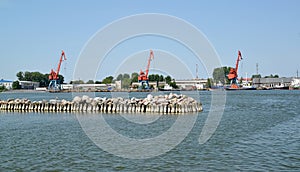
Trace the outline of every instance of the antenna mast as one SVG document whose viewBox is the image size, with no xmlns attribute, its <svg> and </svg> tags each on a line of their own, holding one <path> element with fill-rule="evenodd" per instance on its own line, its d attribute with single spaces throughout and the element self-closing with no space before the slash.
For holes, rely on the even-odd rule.
<svg viewBox="0 0 300 172">
<path fill-rule="evenodd" d="M 256 73 L 258 76 L 258 63 L 256 63 Z"/>
<path fill-rule="evenodd" d="M 196 64 L 196 79 L 198 79 L 198 64 Z"/>
</svg>

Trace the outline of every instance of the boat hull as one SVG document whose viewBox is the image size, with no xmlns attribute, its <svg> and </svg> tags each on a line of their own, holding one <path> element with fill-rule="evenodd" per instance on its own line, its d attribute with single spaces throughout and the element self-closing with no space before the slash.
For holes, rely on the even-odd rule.
<svg viewBox="0 0 300 172">
<path fill-rule="evenodd" d="M 225 90 L 231 91 L 244 90 L 256 90 L 256 88 L 254 87 L 250 87 L 252 88 L 225 88 Z"/>
</svg>

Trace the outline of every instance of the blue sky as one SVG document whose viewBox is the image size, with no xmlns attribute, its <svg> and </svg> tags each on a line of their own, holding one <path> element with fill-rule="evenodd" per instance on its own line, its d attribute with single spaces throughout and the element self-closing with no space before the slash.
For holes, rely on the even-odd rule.
<svg viewBox="0 0 300 172">
<path fill-rule="evenodd" d="M 0 0 L 0 78 L 11 80 L 15 80 L 17 71 L 38 71 L 44 73 L 50 72 L 50 68 L 56 68 L 62 48 L 66 53 L 68 59 L 62 66 L 61 74 L 65 75 L 67 82 L 72 79 L 74 68 L 80 53 L 91 37 L 102 28 L 112 22 L 126 16 L 145 13 L 159 13 L 171 15 L 182 19 L 192 24 L 203 33 L 214 47 L 218 54 L 223 65 L 228 66 L 234 66 L 237 55 L 237 50 L 241 50 L 244 58 L 240 66 L 239 76 L 245 76 L 245 72 L 250 76 L 256 73 L 256 62 L 259 66 L 259 73 L 263 75 L 278 74 L 282 76 L 295 76 L 298 69 L 300 70 L 299 56 L 300 52 L 300 1 L 296 0 L 235 0 L 219 1 L 215 0 L 203 1 L 154 0 L 150 1 L 124 1 L 120 0 L 104 1 L 60 1 L 16 0 L 12 1 L 6 0 Z M 111 58 L 105 67 L 97 72 L 96 79 L 101 80 L 107 75 L 114 75 L 122 61 Z M 179 57 L 185 62 L 192 72 L 195 71 L 194 58 L 187 55 L 186 57 Z M 164 40 L 158 39 L 152 41 L 153 45 L 145 44 L 150 47 L 164 49 Z M 200 64 L 199 77 L 205 78 L 209 75 Z M 134 43 L 142 44 L 142 38 L 131 42 L 132 47 Z M 176 50 L 169 47 L 168 51 L 175 54 Z M 142 69 L 146 64 L 147 54 L 145 54 L 145 64 L 141 64 Z M 140 51 L 146 49 L 142 45 Z M 79 78 L 85 80 L 94 78 Z M 182 56 L 179 52 L 178 56 Z"/>
</svg>

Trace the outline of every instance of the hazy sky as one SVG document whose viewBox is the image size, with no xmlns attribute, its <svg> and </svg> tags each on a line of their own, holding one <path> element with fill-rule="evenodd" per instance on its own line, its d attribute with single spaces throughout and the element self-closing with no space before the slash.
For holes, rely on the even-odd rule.
<svg viewBox="0 0 300 172">
<path fill-rule="evenodd" d="M 44 73 L 50 72 L 50 68 L 56 68 L 62 49 L 66 52 L 67 60 L 62 66 L 61 73 L 65 76 L 67 81 L 71 81 L 77 60 L 84 47 L 96 32 L 114 21 L 127 16 L 145 13 L 159 13 L 166 14 L 180 18 L 192 24 L 204 34 L 215 49 L 220 58 L 222 65 L 234 66 L 238 49 L 242 52 L 244 58 L 240 66 L 239 76 L 245 77 L 245 72 L 250 76 L 256 73 L 256 63 L 258 63 L 259 73 L 263 75 L 277 74 L 281 76 L 295 76 L 298 69 L 300 70 L 300 0 L 228 0 L 224 1 L 216 0 L 201 1 L 197 0 L 192 1 L 160 0 L 142 1 L 138 0 L 81 1 L 66 0 L 62 1 L 50 0 L 41 1 L 37 0 L 0 0 L 0 79 L 15 80 L 17 71 L 38 71 Z M 195 63 L 199 63 L 191 54 L 178 52 L 177 43 L 161 38 L 147 36 L 131 40 L 126 47 L 134 47 L 134 57 L 138 54 L 143 58 L 140 65 L 136 72 L 145 68 L 148 55 L 148 49 L 161 50 L 157 55 L 169 54 L 179 57 L 180 61 L 184 62 L 195 77 Z M 117 52 L 112 52 L 97 72 L 96 79 L 101 80 L 108 75 L 115 75 L 117 71 L 122 71 L 123 57 L 129 57 L 126 53 L 122 54 L 122 48 L 116 48 Z M 203 65 L 199 64 L 199 77 L 206 78 L 208 75 Z M 155 56 L 151 67 L 158 66 L 159 60 L 155 61 L 160 56 Z M 174 74 L 175 79 L 185 77 Z M 114 53 L 118 54 L 119 58 L 113 58 Z M 94 78 L 79 78 L 85 80 Z"/>
</svg>

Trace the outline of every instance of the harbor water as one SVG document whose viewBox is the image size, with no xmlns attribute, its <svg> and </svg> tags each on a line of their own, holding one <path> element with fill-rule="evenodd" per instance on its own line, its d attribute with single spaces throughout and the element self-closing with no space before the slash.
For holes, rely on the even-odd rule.
<svg viewBox="0 0 300 172">
<path fill-rule="evenodd" d="M 216 131 L 206 143 L 199 144 L 198 139 L 210 110 L 211 92 L 207 91 L 195 92 L 180 92 L 184 94 L 199 94 L 204 111 L 197 114 L 183 114 L 197 119 L 191 131 L 181 143 L 166 153 L 147 159 L 128 159 L 116 156 L 99 148 L 86 134 L 82 128 L 75 113 L 17 112 L 0 112 L 0 171 L 235 171 L 300 171 L 300 90 L 270 90 L 252 91 L 234 91 L 226 92 L 226 104 L 224 113 Z M 117 114 L 101 114 L 112 128 L 119 133 L 128 137 L 137 138 L 151 138 L 163 133 L 174 124 L 179 115 L 161 115 L 157 121 L 144 125 L 127 122 L 124 117 Z M 57 98 L 61 99 L 72 100 L 72 93 L 41 93 L 0 93 L 0 100 L 6 100 L 10 98 L 27 98 L 31 100 L 48 100 Z M 129 97 L 145 97 L 148 93 L 129 92 Z M 96 96 L 110 97 L 112 93 L 96 93 Z M 146 118 L 148 114 L 134 114 L 140 115 L 141 119 Z M 161 145 L 154 145 L 159 149 Z M 79 115 L 90 116 L 84 113 Z"/>
</svg>

